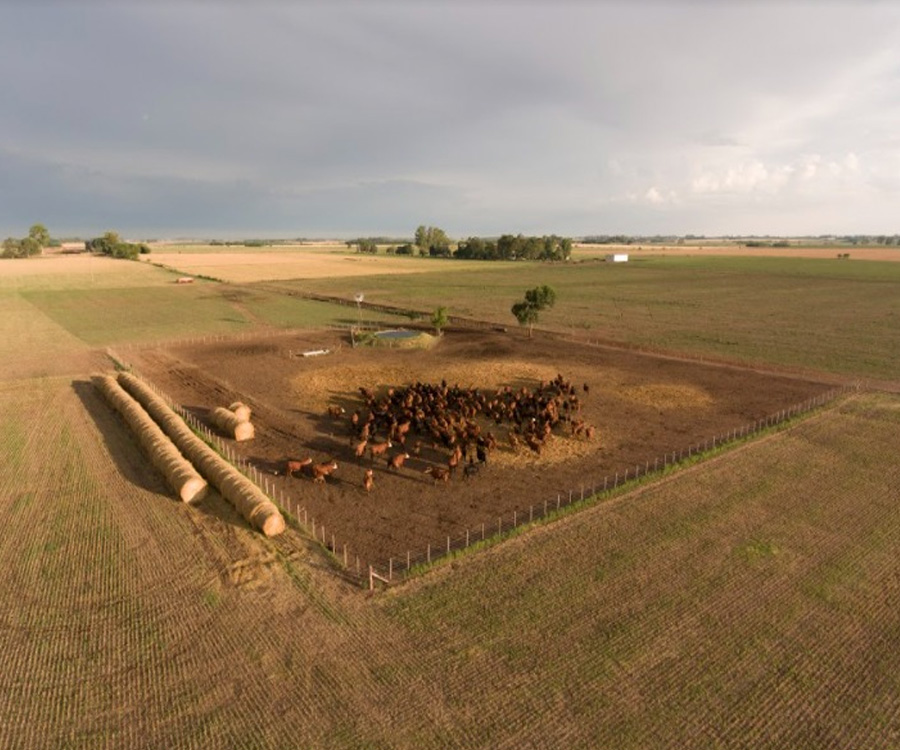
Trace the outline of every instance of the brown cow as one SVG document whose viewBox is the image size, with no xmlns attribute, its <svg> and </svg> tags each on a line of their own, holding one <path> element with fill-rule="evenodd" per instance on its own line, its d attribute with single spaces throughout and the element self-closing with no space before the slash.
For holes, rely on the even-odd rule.
<svg viewBox="0 0 900 750">
<path fill-rule="evenodd" d="M 373 470 L 369 469 L 370 470 L 366 470 L 363 480 L 363 486 L 367 493 L 370 492 L 374 484 L 374 475 Z"/>
<path fill-rule="evenodd" d="M 287 460 L 285 468 L 285 475 L 289 477 L 293 476 L 298 471 L 299 471 L 313 463 L 311 457 L 300 460 Z"/>
<path fill-rule="evenodd" d="M 369 442 L 365 439 L 356 444 L 355 449 L 355 455 L 357 458 L 361 458 L 364 456 L 368 443 Z"/>
<path fill-rule="evenodd" d="M 311 465 L 311 472 L 314 482 L 320 483 L 324 483 L 327 477 L 331 475 L 338 467 L 336 461 L 328 463 L 315 464 Z"/>
<path fill-rule="evenodd" d="M 448 468 L 440 466 L 432 466 L 425 469 L 424 473 L 428 474 L 433 478 L 435 485 L 440 481 L 445 483 L 449 482 L 450 476 L 450 472 Z"/>
<path fill-rule="evenodd" d="M 463 456 L 463 452 L 460 446 L 458 444 L 454 450 L 451 454 L 448 463 L 448 469 L 451 473 L 454 471 L 461 461 Z"/>
<path fill-rule="evenodd" d="M 392 447 L 392 444 L 390 438 L 386 441 L 381 443 L 371 443 L 368 447 L 373 462 L 376 457 L 380 457 L 384 456 L 388 449 Z"/>
<path fill-rule="evenodd" d="M 387 465 L 389 469 L 398 470 L 402 467 L 406 459 L 410 458 L 409 453 L 399 453 L 387 458 Z"/>
<path fill-rule="evenodd" d="M 345 413 L 345 408 L 338 406 L 329 406 L 327 409 L 328 416 L 334 418 L 338 418 Z"/>
</svg>

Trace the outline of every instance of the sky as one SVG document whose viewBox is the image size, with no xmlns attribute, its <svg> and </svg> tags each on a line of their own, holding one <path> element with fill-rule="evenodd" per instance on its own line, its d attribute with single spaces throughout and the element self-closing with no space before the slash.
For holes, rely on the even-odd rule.
<svg viewBox="0 0 900 750">
<path fill-rule="evenodd" d="M 0 236 L 24 236 L 33 222 L 45 223 L 53 236 L 94 236 L 112 228 L 132 238 L 412 236 L 418 224 L 438 226 L 455 238 L 518 233 L 574 236 L 609 234 L 795 235 L 900 233 L 900 3 L 875 0 L 758 0 L 506 1 L 358 0 L 280 2 L 107 0 L 0 0 Z"/>
</svg>

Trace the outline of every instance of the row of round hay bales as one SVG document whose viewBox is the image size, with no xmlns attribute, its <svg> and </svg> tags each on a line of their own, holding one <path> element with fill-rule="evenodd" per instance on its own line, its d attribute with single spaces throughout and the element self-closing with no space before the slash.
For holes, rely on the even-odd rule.
<svg viewBox="0 0 900 750">
<path fill-rule="evenodd" d="M 94 377 L 94 384 L 114 409 L 120 413 L 137 438 L 144 451 L 149 457 L 152 463 L 163 475 L 182 501 L 190 503 L 201 500 L 207 493 L 208 485 L 170 439 L 137 401 L 133 398 L 110 376 Z"/>
<path fill-rule="evenodd" d="M 252 439 L 255 435 L 255 429 L 249 421 L 249 408 L 241 404 L 242 409 L 240 413 L 221 407 L 216 407 L 210 411 L 210 418 L 217 428 L 230 437 L 239 442 Z"/>
<path fill-rule="evenodd" d="M 142 381 L 134 375 L 122 372 L 118 377 L 120 385 L 135 398 L 197 468 L 237 510 L 250 524 L 268 536 L 275 536 L 285 529 L 284 519 L 279 510 L 259 488 L 194 434 L 177 414 Z"/>
</svg>

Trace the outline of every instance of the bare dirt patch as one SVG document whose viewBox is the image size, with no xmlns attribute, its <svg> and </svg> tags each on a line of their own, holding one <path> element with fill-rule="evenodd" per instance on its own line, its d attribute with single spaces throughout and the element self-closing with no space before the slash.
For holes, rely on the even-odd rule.
<svg viewBox="0 0 900 750">
<path fill-rule="evenodd" d="M 240 400 L 252 406 L 257 439 L 231 447 L 263 472 L 277 493 L 283 493 L 294 507 L 301 506 L 363 560 L 378 561 L 414 552 L 483 525 L 496 526 L 498 516 L 541 506 L 559 494 L 602 483 L 603 478 L 647 462 L 752 422 L 829 389 L 829 384 L 783 376 L 644 355 L 621 350 L 577 345 L 546 336 L 532 340 L 520 335 L 489 332 L 450 332 L 431 350 L 398 350 L 348 347 L 335 332 L 304 332 L 244 342 L 145 350 L 133 358 L 136 368 L 179 403 L 203 419 L 210 408 Z M 583 394 L 583 418 L 598 429 L 593 440 L 557 433 L 538 457 L 526 448 L 513 449 L 506 440 L 506 425 L 491 427 L 500 443 L 480 472 L 467 482 L 457 476 L 447 485 L 435 485 L 423 470 L 447 463 L 448 451 L 413 435 L 406 447 L 421 441 L 419 456 L 412 456 L 399 471 L 388 470 L 384 459 L 356 458 L 351 443 L 348 417 L 327 417 L 326 406 L 343 406 L 348 415 L 363 406 L 358 388 L 365 387 L 380 393 L 418 381 L 492 390 L 505 386 L 534 388 L 559 374 L 590 391 Z M 335 459 L 340 467 L 325 485 L 283 475 L 284 462 L 308 456 L 317 461 Z M 291 352 L 328 347 L 334 353 L 305 359 Z M 369 494 L 364 491 L 361 478 L 369 467 L 374 470 L 375 486 Z"/>
</svg>

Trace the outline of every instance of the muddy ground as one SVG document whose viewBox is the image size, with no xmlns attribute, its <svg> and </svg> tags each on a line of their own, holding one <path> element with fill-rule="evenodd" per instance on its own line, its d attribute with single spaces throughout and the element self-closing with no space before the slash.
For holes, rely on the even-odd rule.
<svg viewBox="0 0 900 750">
<path fill-rule="evenodd" d="M 346 543 L 351 555 L 373 563 L 414 554 L 481 527 L 496 528 L 497 519 L 555 502 L 558 494 L 602 484 L 605 478 L 654 460 L 741 427 L 830 389 L 832 384 L 798 378 L 583 345 L 543 336 L 530 340 L 521 333 L 450 331 L 430 350 L 352 348 L 339 332 L 296 332 L 248 341 L 149 349 L 130 353 L 135 369 L 175 401 L 205 420 L 208 409 L 240 400 L 252 406 L 256 437 L 251 442 L 230 443 L 236 452 L 260 470 L 291 509 L 301 508 L 336 537 L 339 552 Z M 539 457 L 524 447 L 514 451 L 506 440 L 506 426 L 492 428 L 501 445 L 470 481 L 457 476 L 447 485 L 435 485 L 423 471 L 429 466 L 446 464 L 448 452 L 423 439 L 420 456 L 410 458 L 399 472 L 389 471 L 383 460 L 356 459 L 351 446 L 348 419 L 327 417 L 328 405 L 344 406 L 348 415 L 364 405 L 358 390 L 362 386 L 379 392 L 418 381 L 492 390 L 506 385 L 532 388 L 559 375 L 590 390 L 583 398 L 582 418 L 597 429 L 593 441 L 557 434 Z M 310 456 L 316 461 L 337 460 L 338 469 L 325 485 L 284 475 L 284 461 Z M 374 469 L 375 485 L 368 495 L 362 487 L 364 470 Z M 328 348 L 329 354 L 304 358 L 301 352 Z"/>
</svg>

